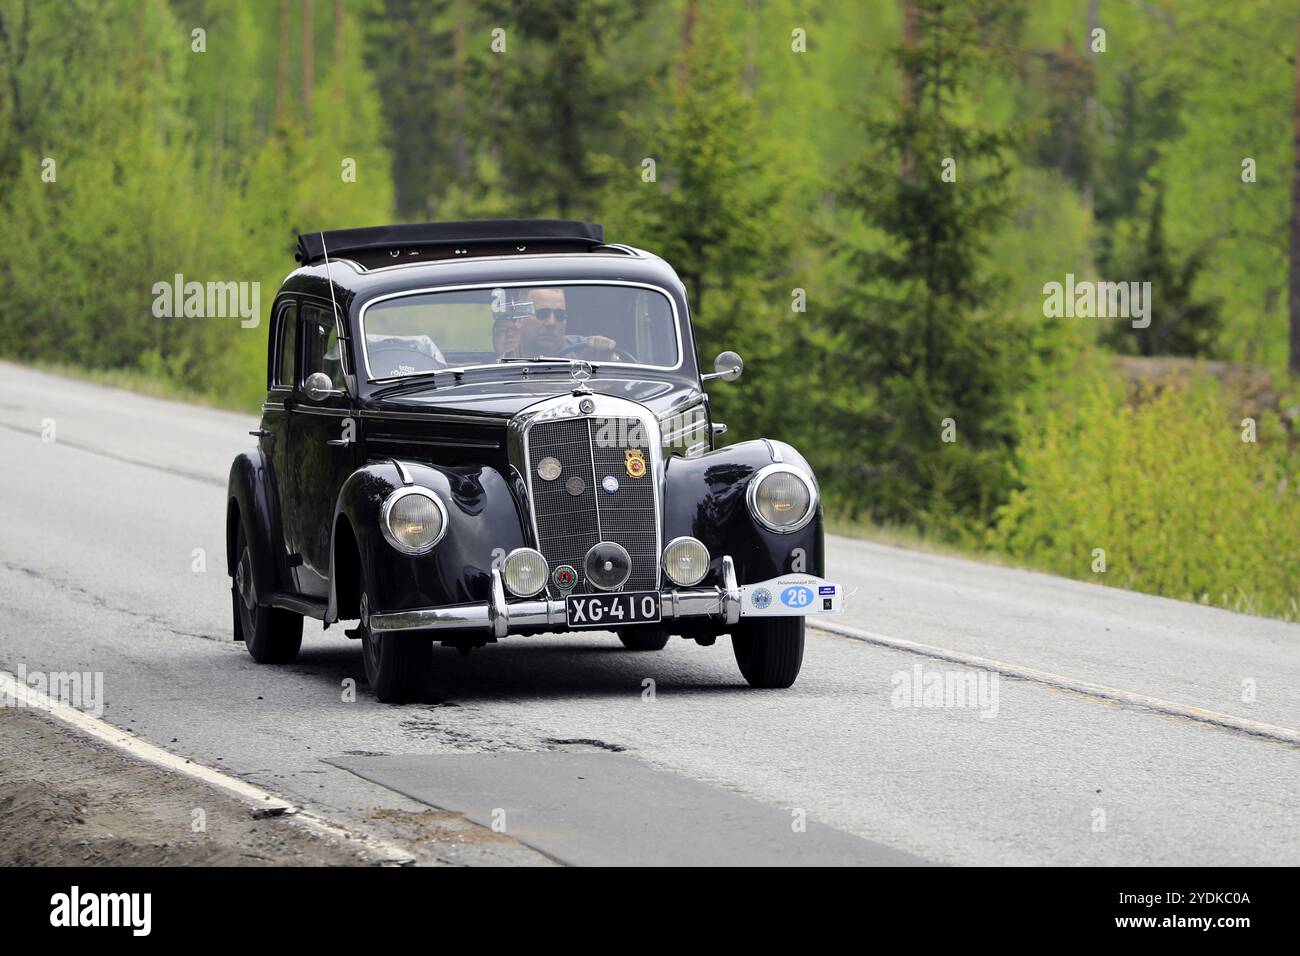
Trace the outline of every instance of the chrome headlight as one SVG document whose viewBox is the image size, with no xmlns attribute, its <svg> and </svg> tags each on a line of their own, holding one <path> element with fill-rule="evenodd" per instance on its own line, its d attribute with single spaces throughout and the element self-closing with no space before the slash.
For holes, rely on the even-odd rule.
<svg viewBox="0 0 1300 956">
<path fill-rule="evenodd" d="M 666 576 L 675 584 L 682 587 L 690 587 L 699 583 L 709 571 L 710 555 L 706 547 L 694 537 L 684 536 L 675 539 L 668 544 L 663 553 L 662 564 Z"/>
<path fill-rule="evenodd" d="M 546 583 L 549 570 L 546 560 L 538 551 L 528 548 L 518 548 L 511 552 L 505 559 L 503 567 L 504 584 L 511 593 L 519 597 L 530 597 L 542 590 Z"/>
<path fill-rule="evenodd" d="M 771 464 L 759 470 L 748 484 L 746 496 L 750 511 L 763 526 L 778 533 L 789 533 L 804 527 L 811 519 L 816 510 L 817 492 L 811 477 L 791 466 L 783 464 Z"/>
<path fill-rule="evenodd" d="M 383 504 L 380 522 L 384 537 L 396 550 L 409 555 L 423 554 L 432 549 L 444 535 L 447 525 L 447 514 L 444 504 L 430 490 L 414 487 L 403 487 L 392 492 Z"/>
</svg>

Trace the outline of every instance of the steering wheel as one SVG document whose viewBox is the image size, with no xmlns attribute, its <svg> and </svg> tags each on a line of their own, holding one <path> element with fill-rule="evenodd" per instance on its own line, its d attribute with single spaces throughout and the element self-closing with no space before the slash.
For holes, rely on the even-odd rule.
<svg viewBox="0 0 1300 956">
<path fill-rule="evenodd" d="M 369 356 L 373 369 L 385 377 L 437 370 L 446 367 L 427 354 L 416 349 L 392 344 L 384 344 L 370 347 Z"/>
<path fill-rule="evenodd" d="M 559 355 L 563 357 L 583 351 L 606 351 L 619 361 L 629 362 L 634 364 L 639 362 L 638 358 L 632 353 L 616 346 L 610 349 L 605 350 L 593 349 L 585 341 L 574 343 L 561 350 Z"/>
</svg>

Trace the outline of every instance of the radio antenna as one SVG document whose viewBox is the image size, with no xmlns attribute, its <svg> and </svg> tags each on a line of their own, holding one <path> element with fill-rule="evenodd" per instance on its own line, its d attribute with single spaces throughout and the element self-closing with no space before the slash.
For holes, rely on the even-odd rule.
<svg viewBox="0 0 1300 956">
<path fill-rule="evenodd" d="M 354 385 L 349 375 L 348 368 L 349 363 L 343 360 L 346 351 L 343 347 L 342 342 L 350 341 L 350 337 L 345 334 L 346 323 L 341 323 L 337 306 L 332 278 L 330 274 L 330 266 L 327 246 L 323 231 L 320 234 L 326 270 L 326 280 L 329 287 L 333 314 L 336 330 L 339 334 L 340 367 L 350 387 Z"/>
<path fill-rule="evenodd" d="M 338 312 L 335 297 L 332 279 L 330 275 L 330 266 L 326 241 L 322 230 L 320 234 L 322 242 L 322 247 L 326 269 L 326 276 L 330 291 L 331 303 L 334 310 L 337 325 Z"/>
</svg>

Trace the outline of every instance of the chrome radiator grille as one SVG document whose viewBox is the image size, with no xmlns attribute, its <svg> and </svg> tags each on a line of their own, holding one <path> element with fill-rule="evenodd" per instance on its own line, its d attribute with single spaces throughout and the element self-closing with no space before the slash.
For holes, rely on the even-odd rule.
<svg viewBox="0 0 1300 956">
<path fill-rule="evenodd" d="M 528 432 L 528 463 L 539 548 L 552 571 L 563 563 L 572 566 L 579 575 L 574 592 L 592 591 L 585 579 L 582 562 L 588 550 L 601 540 L 619 543 L 629 552 L 633 568 L 624 590 L 657 590 L 659 579 L 658 529 L 659 524 L 650 449 L 644 428 L 635 418 L 590 418 L 536 423 Z M 553 481 L 542 480 L 536 473 L 537 463 L 547 456 L 556 458 L 561 464 L 561 475 Z M 647 467 L 644 476 L 628 476 L 626 452 L 639 448 Z M 612 494 L 602 487 L 605 476 L 613 476 L 619 484 Z M 579 495 L 570 493 L 570 478 L 581 478 L 584 487 Z M 632 440 L 604 441 L 609 434 Z"/>
</svg>

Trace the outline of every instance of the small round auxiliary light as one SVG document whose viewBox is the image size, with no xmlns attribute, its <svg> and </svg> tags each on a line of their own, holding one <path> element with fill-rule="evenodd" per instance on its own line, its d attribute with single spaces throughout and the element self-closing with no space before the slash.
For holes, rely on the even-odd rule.
<svg viewBox="0 0 1300 956">
<path fill-rule="evenodd" d="M 547 563 L 543 556 L 535 550 L 527 548 L 520 548 L 511 552 L 506 558 L 503 565 L 503 577 L 506 588 L 514 595 L 520 597 L 530 597 L 538 593 L 545 586 L 549 571 Z"/>
<path fill-rule="evenodd" d="M 675 539 L 664 549 L 662 564 L 665 574 L 674 584 L 684 587 L 690 587 L 699 583 L 708 572 L 710 561 L 709 550 L 698 540 L 687 535 Z"/>
<path fill-rule="evenodd" d="M 542 459 L 537 466 L 537 473 L 539 477 L 546 481 L 552 481 L 559 477 L 561 473 L 561 466 L 559 462 L 556 458 L 548 456 Z"/>
<path fill-rule="evenodd" d="M 631 560 L 627 551 L 620 545 L 614 542 L 600 542 L 589 550 L 584 561 L 584 570 L 586 582 L 602 590 L 613 590 L 624 585 L 631 573 Z"/>
</svg>

